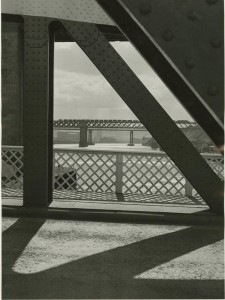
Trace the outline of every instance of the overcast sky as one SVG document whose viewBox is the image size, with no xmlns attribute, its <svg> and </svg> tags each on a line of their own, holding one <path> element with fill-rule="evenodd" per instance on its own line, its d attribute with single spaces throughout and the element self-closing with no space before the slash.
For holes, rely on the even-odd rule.
<svg viewBox="0 0 225 300">
<path fill-rule="evenodd" d="M 54 119 L 79 119 L 83 118 L 96 119 L 137 119 L 120 97 L 82 51 L 75 43 L 55 43 L 55 66 L 54 115 Z M 174 120 L 191 120 L 190 117 L 158 77 L 144 60 L 129 42 L 114 42 L 112 44 L 118 52 L 155 97 L 160 104 Z"/>
</svg>

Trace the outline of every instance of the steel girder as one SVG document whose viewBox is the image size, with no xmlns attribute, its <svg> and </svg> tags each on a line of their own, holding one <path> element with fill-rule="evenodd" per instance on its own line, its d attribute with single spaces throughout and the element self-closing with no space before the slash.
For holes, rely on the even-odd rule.
<svg viewBox="0 0 225 300">
<path fill-rule="evenodd" d="M 1 0 L 1 11 L 2 13 L 19 15 L 26 16 L 41 17 L 83 22 L 88 22 L 98 24 L 115 25 L 110 19 L 104 12 L 95 0 L 37 0 Z"/>
<path fill-rule="evenodd" d="M 186 0 L 182 1 L 178 0 L 117 0 L 113 1 L 103 0 L 96 0 L 115 22 L 121 30 L 134 45 L 167 85 L 186 109 L 206 132 L 221 152 L 223 152 L 224 141 L 223 124 L 224 72 L 224 54 L 223 39 L 224 33 L 223 28 L 224 21 L 223 4 L 223 0 Z"/>
<path fill-rule="evenodd" d="M 24 100 L 23 104 L 24 112 L 24 198 L 24 206 L 47 206 L 51 200 L 52 194 L 52 163 L 53 147 L 52 143 L 53 117 L 53 47 L 54 42 L 49 35 L 49 24 L 50 20 L 46 18 L 32 17 L 24 17 Z"/>
<path fill-rule="evenodd" d="M 145 127 L 155 138 L 189 181 L 210 207 L 210 208 L 218 213 L 223 213 L 223 183 L 214 172 L 188 140 L 165 111 L 161 107 L 149 91 L 145 87 L 110 44 L 101 33 L 94 24 L 75 23 L 68 21 L 61 21 L 68 32 L 99 70 L 138 118 Z"/>
</svg>

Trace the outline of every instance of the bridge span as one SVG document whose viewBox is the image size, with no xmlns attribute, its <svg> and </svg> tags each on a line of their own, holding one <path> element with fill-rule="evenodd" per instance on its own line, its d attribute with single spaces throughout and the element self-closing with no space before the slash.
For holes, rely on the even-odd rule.
<svg viewBox="0 0 225 300">
<path fill-rule="evenodd" d="M 82 126 L 86 125 L 88 129 L 93 129 L 98 130 L 102 129 L 107 130 L 107 129 L 114 130 L 118 129 L 123 130 L 134 130 L 138 131 L 147 130 L 143 124 L 138 120 L 118 120 L 90 119 L 60 119 L 54 121 L 53 124 L 55 130 L 63 130 L 78 129 Z M 193 128 L 198 126 L 196 122 L 193 122 L 185 120 L 181 120 L 177 121 L 174 121 L 179 128 Z"/>
<path fill-rule="evenodd" d="M 124 131 L 130 131 L 130 139 L 129 146 L 134 146 L 134 140 L 133 131 L 148 131 L 142 123 L 138 120 L 115 120 L 93 119 L 61 119 L 53 122 L 53 126 L 54 130 L 76 130 L 76 129 L 80 131 L 80 138 L 79 147 L 87 147 L 89 143 L 91 145 L 93 144 L 92 133 L 93 130 L 106 130 L 117 131 L 115 130 Z M 174 121 L 180 129 L 193 129 L 199 127 L 196 122 L 192 122 L 185 120 L 181 120 L 177 121 Z"/>
</svg>

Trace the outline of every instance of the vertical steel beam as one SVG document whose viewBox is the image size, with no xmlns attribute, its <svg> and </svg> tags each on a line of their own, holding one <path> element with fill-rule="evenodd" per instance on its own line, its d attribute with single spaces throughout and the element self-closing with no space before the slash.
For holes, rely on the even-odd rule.
<svg viewBox="0 0 225 300">
<path fill-rule="evenodd" d="M 24 103 L 24 125 L 23 129 L 24 133 L 24 206 L 47 206 L 52 199 L 52 166 L 53 156 L 52 133 L 53 99 L 53 81 L 51 77 L 53 76 L 53 59 L 52 55 L 53 49 L 53 40 L 49 36 L 49 20 L 44 18 L 34 17 L 29 17 L 25 16 L 24 19 Z"/>
<path fill-rule="evenodd" d="M 115 22 L 122 31 L 159 75 L 186 109 L 206 132 L 221 152 L 223 153 L 224 145 L 223 118 L 224 79 L 223 22 L 223 0 L 182 0 L 147 0 L 143 1 L 135 0 L 117 0 L 113 1 L 103 0 L 96 0 Z M 206 68 L 210 63 L 210 68 Z"/>
<path fill-rule="evenodd" d="M 99 70 L 138 118 L 148 131 L 152 134 L 189 181 L 203 198 L 210 207 L 210 208 L 218 213 L 223 213 L 223 183 L 217 176 L 177 126 L 173 120 L 168 115 L 157 102 L 150 92 L 145 87 L 101 33 L 94 25 L 90 24 L 78 23 L 67 21 L 61 21 L 68 32 Z"/>
<path fill-rule="evenodd" d="M 1 83 L 1 93 L 2 115 L 2 145 L 23 145 L 22 128 L 22 122 L 23 118 L 22 114 L 23 80 L 23 24 L 10 22 L 2 22 L 1 27 L 1 35 L 2 45 L 1 52 L 2 56 L 1 65 L 2 72 Z"/>
</svg>

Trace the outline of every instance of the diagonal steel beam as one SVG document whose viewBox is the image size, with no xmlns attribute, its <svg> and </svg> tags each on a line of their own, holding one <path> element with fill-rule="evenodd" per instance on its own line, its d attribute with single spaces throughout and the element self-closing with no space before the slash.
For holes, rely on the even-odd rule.
<svg viewBox="0 0 225 300">
<path fill-rule="evenodd" d="M 62 21 L 62 23 L 75 42 L 77 43 L 125 102 L 143 124 L 148 131 L 153 135 L 170 157 L 210 207 L 210 208 L 218 213 L 223 213 L 223 184 L 222 182 L 184 135 L 174 122 L 158 103 L 152 95 L 126 64 L 123 60 L 97 28 L 94 24 L 77 23 L 68 21 Z"/>
<path fill-rule="evenodd" d="M 194 26 L 190 22 L 198 18 L 206 19 L 203 23 L 202 35 L 204 34 L 205 26 L 207 26 L 207 18 L 194 10 L 195 6 L 202 6 L 209 2 L 218 2 L 218 7 L 217 12 L 211 10 L 211 15 L 215 14 L 213 26 L 215 22 L 218 23 L 217 16 L 221 19 L 221 11 L 223 14 L 223 1 L 184 0 L 182 4 L 180 0 L 147 0 L 143 1 L 135 0 L 117 0 L 113 1 L 103 0 L 96 0 L 115 22 L 127 37 L 135 46 L 147 61 L 171 90 L 180 102 L 205 131 L 223 154 L 224 139 L 223 124 L 223 82 L 224 78 L 223 71 L 223 26 L 219 20 L 220 35 L 219 39 L 217 36 L 211 37 L 211 43 L 217 52 L 210 56 L 208 55 L 205 64 L 207 65 L 212 57 L 216 56 L 222 59 L 217 60 L 216 68 L 211 63 L 211 68 L 201 74 L 197 71 L 195 75 L 195 86 L 199 87 L 201 82 L 200 95 L 198 90 L 190 83 L 190 78 L 194 77 L 193 72 L 195 64 L 195 54 L 190 56 L 193 51 L 192 47 L 187 53 L 186 61 L 181 60 L 177 45 L 181 39 L 186 39 L 185 26 L 187 27 L 187 34 L 192 30 L 194 35 L 198 27 Z M 213 69 L 215 77 L 219 77 L 220 86 L 211 84 L 208 88 L 202 88 L 205 76 L 209 76 Z M 178 31 L 183 29 L 176 43 L 171 46 L 171 42 Z M 180 71 L 174 63 L 179 56 L 178 64 L 180 68 L 185 65 L 182 69 L 186 69 L 186 73 Z M 159 34 L 163 41 L 160 46 L 156 38 Z M 208 42 L 207 47 L 201 56 L 203 56 L 205 51 L 212 51 Z M 205 9 L 205 15 L 210 14 L 210 10 L 207 6 Z M 199 46 L 199 41 L 202 37 L 200 35 L 195 43 Z M 190 40 L 183 45 L 187 48 L 191 42 Z M 181 17 L 176 24 L 175 22 L 177 15 Z M 165 11 L 171 13 L 165 16 Z M 173 32 L 169 27 L 175 27 Z M 220 97 L 214 100 L 216 94 Z M 165 52 L 165 48 L 170 50 Z M 188 81 L 186 77 L 190 77 Z M 168 58 L 168 53 L 171 54 Z M 164 47 L 162 50 L 162 43 Z M 196 58 L 200 60 L 201 57 Z M 207 93 L 204 91 L 208 89 Z M 184 9 L 186 14 L 184 15 Z"/>
</svg>

